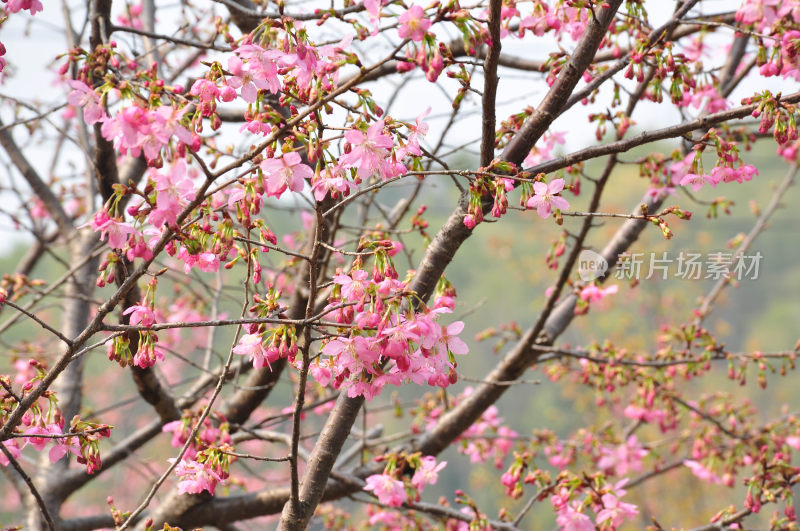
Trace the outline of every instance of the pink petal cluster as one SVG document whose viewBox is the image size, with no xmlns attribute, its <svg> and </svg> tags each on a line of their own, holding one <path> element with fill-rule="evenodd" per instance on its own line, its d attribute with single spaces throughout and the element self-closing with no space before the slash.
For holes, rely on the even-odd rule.
<svg viewBox="0 0 800 531">
<path fill-rule="evenodd" d="M 425 18 L 425 14 L 422 7 L 415 4 L 407 11 L 400 16 L 398 20 L 399 24 L 398 32 L 400 37 L 404 39 L 409 38 L 413 41 L 418 42 L 422 41 L 425 34 L 432 24 L 431 20 Z"/>
<path fill-rule="evenodd" d="M 321 201 L 330 193 L 334 200 L 340 196 L 348 196 L 352 190 L 357 189 L 356 185 L 347 179 L 344 169 L 337 166 L 332 166 L 328 165 L 324 170 L 314 181 L 312 187 L 314 196 L 317 201 Z"/>
<path fill-rule="evenodd" d="M 595 531 L 595 527 L 590 517 L 581 512 L 579 502 L 573 500 L 572 504 L 564 505 L 562 509 L 558 511 L 556 521 L 562 531 Z"/>
<path fill-rule="evenodd" d="M 566 132 L 547 131 L 543 136 L 541 141 L 534 146 L 526 157 L 523 162 L 523 167 L 528 168 L 553 157 L 553 149 L 558 145 L 563 145 L 565 142 Z"/>
<path fill-rule="evenodd" d="M 249 357 L 255 368 L 268 368 L 272 371 L 271 363 L 285 356 L 276 347 L 265 348 L 263 343 L 264 341 L 260 334 L 255 333 L 253 334 L 247 334 L 241 337 L 238 343 L 232 350 L 235 354 L 247 356 Z"/>
<path fill-rule="evenodd" d="M 556 195 L 564 189 L 565 181 L 561 177 L 553 180 L 548 184 L 541 182 L 535 182 L 533 186 L 535 195 L 530 198 L 527 203 L 527 207 L 536 209 L 539 216 L 543 218 L 549 217 L 553 209 L 565 210 L 569 208 L 569 204 L 563 197 Z"/>
<path fill-rule="evenodd" d="M 80 80 L 68 80 L 67 83 L 73 90 L 67 95 L 67 101 L 73 106 L 77 108 L 83 108 L 83 113 L 84 119 L 87 125 L 92 125 L 105 119 L 106 115 L 105 110 L 101 102 L 101 97 L 90 87 Z"/>
<path fill-rule="evenodd" d="M 232 75 L 227 78 L 228 85 L 236 89 L 240 89 L 242 99 L 249 103 L 255 103 L 259 90 L 269 90 L 273 95 L 280 90 L 280 82 L 278 78 L 278 67 L 275 61 L 281 54 L 277 50 L 267 51 L 258 46 L 250 44 L 240 47 L 235 54 L 228 59 L 228 69 Z"/>
<path fill-rule="evenodd" d="M 288 152 L 277 158 L 269 158 L 261 162 L 260 167 L 267 179 L 267 191 L 270 196 L 280 197 L 287 188 L 294 192 L 301 192 L 304 187 L 306 179 L 311 179 L 314 175 L 314 171 L 308 166 L 302 163 L 300 155 L 295 152 Z"/>
<path fill-rule="evenodd" d="M 744 25 L 755 24 L 758 31 L 762 32 L 769 29 L 778 16 L 778 9 L 782 4 L 781 0 L 745 0 L 735 14 L 736 21 Z M 792 2 L 784 2 L 789 5 Z"/>
<path fill-rule="evenodd" d="M 542 36 L 546 32 L 550 30 L 558 31 L 563 25 L 555 13 L 551 11 L 548 5 L 544 3 L 534 3 L 534 12 L 530 15 L 525 17 L 519 22 L 520 36 L 524 34 L 525 29 L 531 30 L 537 36 Z"/>
<path fill-rule="evenodd" d="M 28 10 L 32 16 L 43 10 L 43 6 L 40 0 L 6 0 L 5 10 L 10 13 L 16 13 L 22 10 Z"/>
<path fill-rule="evenodd" d="M 199 451 L 207 448 L 213 445 L 230 444 L 232 440 L 227 430 L 221 430 L 213 425 L 209 418 L 206 418 L 198 431 L 196 437 L 188 447 L 183 458 L 186 461 L 194 461 Z M 192 429 L 195 419 L 190 415 L 185 416 L 181 419 L 167 423 L 162 428 L 162 432 L 167 433 L 172 433 L 171 446 L 175 448 L 182 448 L 187 441 Z"/>
<path fill-rule="evenodd" d="M 154 341 L 150 341 L 144 342 L 140 341 L 137 352 L 133 355 L 133 364 L 138 367 L 145 369 L 152 367 L 155 365 L 157 361 L 163 361 L 165 357 L 161 349 L 157 348 Z"/>
<path fill-rule="evenodd" d="M 642 469 L 642 460 L 649 452 L 642 447 L 635 435 L 631 435 L 623 444 L 612 448 L 604 447 L 600 448 L 601 456 L 598 461 L 597 466 L 608 474 L 615 474 L 621 476 L 625 476 L 632 472 L 640 472 Z"/>
<path fill-rule="evenodd" d="M 435 456 L 426 456 L 421 459 L 420 466 L 416 469 L 411 481 L 413 485 L 421 495 L 427 485 L 435 484 L 438 480 L 438 474 L 447 464 L 446 460 L 437 464 Z"/>
<path fill-rule="evenodd" d="M 333 279 L 337 287 L 327 309 L 331 319 L 344 324 L 354 324 L 367 334 L 360 333 L 331 339 L 322 347 L 319 368 L 311 367 L 313 376 L 319 375 L 321 384 L 346 389 L 349 396 L 364 395 L 369 401 L 379 394 L 386 384 L 398 386 L 408 381 L 421 385 L 447 387 L 456 381 L 454 356 L 468 353 L 468 347 L 458 336 L 465 326 L 461 321 L 443 325 L 437 321 L 443 313 L 451 313 L 451 308 L 425 309 L 415 313 L 399 313 L 397 304 L 387 305 L 391 300 L 400 301 L 406 296 L 407 285 L 396 280 L 397 274 L 389 263 L 383 270 L 376 266 L 372 274 L 358 268 L 347 274 L 336 274 Z M 384 248 L 395 250 L 398 246 L 386 240 Z"/>
<path fill-rule="evenodd" d="M 118 218 L 111 218 L 104 209 L 95 215 L 91 224 L 94 230 L 101 232 L 101 240 L 105 240 L 106 236 L 108 237 L 108 245 L 113 249 L 123 249 L 127 243 L 129 236 L 138 234 L 135 228 L 129 223 L 125 222 Z"/>
<path fill-rule="evenodd" d="M 721 478 L 700 462 L 693 460 L 684 460 L 683 464 L 692 471 L 693 474 L 699 479 L 706 482 L 714 484 L 721 484 L 722 482 Z"/>
<path fill-rule="evenodd" d="M 182 116 L 188 111 L 187 107 L 180 109 L 170 106 L 161 106 L 154 110 L 145 109 L 137 105 L 132 105 L 124 109 L 113 116 L 104 118 L 101 130 L 104 138 L 115 143 L 115 148 L 122 153 L 137 157 L 142 153 L 149 162 L 155 161 L 159 157 L 161 149 L 171 140 L 173 136 L 185 144 L 192 145 L 193 138 L 189 131 L 180 123 Z"/>
<path fill-rule="evenodd" d="M 123 315 L 130 315 L 129 321 L 130 325 L 136 326 L 140 325 L 144 327 L 149 327 L 153 325 L 155 321 L 155 317 L 152 307 L 141 305 L 135 305 L 126 309 L 123 313 Z"/>
<path fill-rule="evenodd" d="M 176 256 L 176 258 L 184 262 L 184 270 L 187 275 L 190 272 L 192 268 L 196 267 L 203 272 L 216 272 L 220 266 L 220 259 L 216 254 L 206 251 L 194 254 L 190 253 L 185 247 L 181 247 Z"/>
<path fill-rule="evenodd" d="M 182 494 L 199 494 L 204 491 L 210 492 L 208 494 L 214 495 L 217 484 L 223 481 L 220 475 L 210 466 L 205 463 L 199 463 L 193 460 L 181 460 L 175 468 L 175 474 L 181 478 L 177 486 L 178 492 Z M 173 463 L 176 459 L 170 459 Z"/>
<path fill-rule="evenodd" d="M 385 124 L 383 119 L 369 126 L 366 133 L 358 129 L 350 129 L 344 134 L 351 150 L 341 157 L 340 164 L 345 168 L 356 168 L 359 178 L 366 179 L 374 175 L 380 175 L 384 180 L 405 172 L 405 167 L 400 168 L 391 162 L 390 151 L 394 145 L 391 136 L 383 132 Z"/>
<path fill-rule="evenodd" d="M 618 496 L 612 493 L 607 493 L 602 496 L 603 509 L 597 513 L 596 523 L 599 526 L 605 522 L 609 522 L 612 527 L 615 528 L 622 524 L 625 520 L 632 520 L 639 513 L 637 506 L 632 504 L 623 502 L 618 499 Z"/>
<path fill-rule="evenodd" d="M 706 183 L 714 187 L 721 182 L 728 183 L 735 181 L 741 183 L 751 180 L 758 172 L 754 166 L 742 163 L 737 153 L 733 151 L 725 152 L 718 159 L 718 165 L 713 168 L 710 174 L 703 174 L 695 160 L 698 155 L 693 151 L 680 161 L 670 164 L 668 169 L 673 185 L 690 186 L 695 192 L 701 189 Z M 732 147 L 728 142 L 721 142 L 720 146 L 722 150 Z"/>
<path fill-rule="evenodd" d="M 618 292 L 618 285 L 612 285 L 606 288 L 600 288 L 595 284 L 591 284 L 581 289 L 579 296 L 581 299 L 587 302 L 592 303 L 598 302 L 602 300 L 607 296 Z"/>
<path fill-rule="evenodd" d="M 193 182 L 187 174 L 187 166 L 184 159 L 179 159 L 172 166 L 168 174 L 161 171 L 152 171 L 150 176 L 158 193 L 156 197 L 156 207 L 150 213 L 148 217 L 149 222 L 156 228 L 160 228 L 165 225 L 174 226 L 177 222 L 177 218 L 183 209 L 195 197 L 195 187 Z"/>
<path fill-rule="evenodd" d="M 496 466 L 501 467 L 503 459 L 512 448 L 518 436 L 517 432 L 502 424 L 504 419 L 498 415 L 498 409 L 493 405 L 485 410 L 479 420 L 472 424 L 462 435 L 463 443 L 458 447 L 459 452 L 469 456 L 471 463 L 484 463 L 494 456 Z M 455 402 L 461 401 L 474 391 L 468 386 Z"/>
<path fill-rule="evenodd" d="M 141 15 L 143 10 L 143 5 L 141 2 L 134 4 L 128 4 L 124 13 L 119 14 L 116 19 L 118 25 L 126 27 L 131 27 L 137 29 L 143 29 L 143 24 L 141 19 Z"/>
<path fill-rule="evenodd" d="M 384 474 L 375 474 L 366 478 L 367 485 L 364 488 L 365 491 L 371 491 L 378 499 L 380 503 L 393 507 L 401 507 L 407 499 L 407 496 L 403 482 L 398 480 L 391 476 Z"/>
</svg>

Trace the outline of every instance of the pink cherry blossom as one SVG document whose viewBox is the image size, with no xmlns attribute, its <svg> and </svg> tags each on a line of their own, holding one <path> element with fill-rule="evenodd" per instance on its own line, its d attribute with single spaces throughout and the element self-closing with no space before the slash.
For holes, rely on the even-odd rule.
<svg viewBox="0 0 800 531">
<path fill-rule="evenodd" d="M 728 104 L 724 97 L 722 97 L 718 89 L 712 85 L 709 84 L 695 90 L 691 97 L 691 102 L 692 106 L 698 109 L 702 107 L 705 101 L 704 111 L 710 113 L 718 112 L 728 108 Z"/>
<path fill-rule="evenodd" d="M 190 433 L 190 427 L 182 420 L 177 420 L 165 424 L 162 428 L 162 432 L 171 432 L 173 435 L 170 443 L 172 447 L 179 448 L 183 446 L 186 442 Z M 185 455 L 185 459 L 192 460 L 196 454 L 196 450 L 194 449 L 194 445 L 190 445 Z"/>
<path fill-rule="evenodd" d="M 314 379 L 322 386 L 326 386 L 330 383 L 332 376 L 331 367 L 332 363 L 330 359 L 324 359 L 318 358 L 310 364 L 309 371 Z"/>
<path fill-rule="evenodd" d="M 150 127 L 156 134 L 159 138 L 175 136 L 183 143 L 191 146 L 196 140 L 181 122 L 182 118 L 188 111 L 191 107 L 187 106 L 180 108 L 176 106 L 163 105 L 154 110 L 150 111 Z"/>
<path fill-rule="evenodd" d="M 370 35 L 376 35 L 381 13 L 381 9 L 383 2 L 382 0 L 363 0 L 363 4 L 370 16 L 370 21 L 373 26 L 373 30 Z"/>
<path fill-rule="evenodd" d="M 5 8 L 9 13 L 16 13 L 22 10 L 29 10 L 30 14 L 34 15 L 38 12 L 43 10 L 43 4 L 38 0 L 7 0 Z"/>
<path fill-rule="evenodd" d="M 391 137 L 383 133 L 384 121 L 380 120 L 369 127 L 366 134 L 357 129 L 350 129 L 345 134 L 345 138 L 351 146 L 351 151 L 343 155 L 340 160 L 343 167 L 358 167 L 358 176 L 364 179 L 378 173 L 384 178 L 391 177 L 394 173 L 389 160 L 389 151 L 393 145 Z"/>
<path fill-rule="evenodd" d="M 101 214 L 105 214 L 103 222 L 99 224 L 95 230 L 101 231 L 101 240 L 104 240 L 108 235 L 108 245 L 113 249 L 120 249 L 124 248 L 127 242 L 129 235 L 137 233 L 136 229 L 130 224 L 114 218 L 109 218 L 106 213 L 103 211 L 95 216 L 96 221 Z"/>
<path fill-rule="evenodd" d="M 618 285 L 612 285 L 606 288 L 600 288 L 594 284 L 590 284 L 582 289 L 580 292 L 580 298 L 585 301 L 592 303 L 601 301 L 607 296 L 618 292 Z"/>
<path fill-rule="evenodd" d="M 722 482 L 720 478 L 713 472 L 700 462 L 693 460 L 684 460 L 683 463 L 686 467 L 690 469 L 695 476 L 703 481 L 714 484 L 721 484 Z"/>
<path fill-rule="evenodd" d="M 777 16 L 777 9 L 781 4 L 781 0 L 745 0 L 735 15 L 736 21 L 746 25 L 752 24 L 756 24 L 759 31 L 769 27 Z"/>
<path fill-rule="evenodd" d="M 601 497 L 604 508 L 597 514 L 596 522 L 598 526 L 604 522 L 609 521 L 613 527 L 617 527 L 622 524 L 625 520 L 632 520 L 638 513 L 638 509 L 635 505 L 619 501 L 615 494 L 607 493 Z"/>
<path fill-rule="evenodd" d="M 195 187 L 192 181 L 187 177 L 187 168 L 185 160 L 181 159 L 176 162 L 168 173 L 152 172 L 151 177 L 158 192 L 156 199 L 156 207 L 150 214 L 148 218 L 153 227 L 161 228 L 165 223 L 173 227 L 177 222 L 177 217 L 190 200 L 194 198 Z"/>
<path fill-rule="evenodd" d="M 641 445 L 635 435 L 631 435 L 624 443 L 614 448 L 601 447 L 601 452 L 602 456 L 598 461 L 597 466 L 608 473 L 612 473 L 620 476 L 624 476 L 631 472 L 638 472 L 642 470 L 642 459 L 649 453 Z"/>
<path fill-rule="evenodd" d="M 14 459 L 19 459 L 21 456 L 21 450 L 15 438 L 1 442 L 9 452 Z M 8 466 L 10 463 L 10 461 L 4 452 L 0 452 L 0 466 Z"/>
<path fill-rule="evenodd" d="M 203 78 L 196 80 L 193 84 L 189 93 L 197 97 L 200 103 L 200 109 L 203 116 L 211 116 L 216 109 L 216 100 L 220 98 L 220 89 L 210 80 Z"/>
<path fill-rule="evenodd" d="M 356 185 L 347 179 L 342 170 L 339 167 L 331 168 L 330 167 L 325 169 L 315 181 L 312 186 L 313 193 L 316 200 L 320 201 L 326 197 L 329 192 L 333 192 L 332 198 L 338 197 L 340 194 L 346 196 L 353 190 L 357 189 Z"/>
<path fill-rule="evenodd" d="M 180 494 L 199 494 L 204 491 L 208 491 L 213 496 L 217 485 L 222 479 L 219 474 L 206 464 L 195 461 L 191 461 L 181 460 L 175 468 L 175 474 L 182 478 L 177 487 Z M 169 462 L 174 462 L 174 459 L 170 459 Z"/>
<path fill-rule="evenodd" d="M 477 225 L 476 219 L 474 215 L 472 214 L 468 214 L 464 216 L 463 221 L 465 227 L 471 230 Z"/>
<path fill-rule="evenodd" d="M 133 358 L 133 364 L 136 366 L 144 369 L 152 367 L 156 364 L 157 361 L 163 361 L 165 357 L 162 351 L 157 347 L 153 341 L 148 341 L 146 342 L 140 342 L 139 347 Z"/>
<path fill-rule="evenodd" d="M 363 270 L 353 270 L 350 275 L 338 274 L 333 277 L 334 282 L 341 286 L 342 295 L 346 301 L 358 301 L 364 296 L 367 283 L 368 273 Z"/>
<path fill-rule="evenodd" d="M 114 140 L 116 144 L 119 148 L 130 149 L 135 150 L 140 146 L 142 138 L 141 131 L 148 128 L 147 112 L 137 105 L 131 105 L 110 118 L 106 119 L 103 123 L 101 131 L 104 138 L 109 141 Z"/>
<path fill-rule="evenodd" d="M 237 55 L 246 61 L 248 69 L 239 71 L 236 62 L 232 72 L 238 79 L 232 82 L 231 86 L 242 86 L 242 97 L 247 101 L 255 88 L 266 89 L 275 94 L 282 88 L 278 75 L 278 67 L 277 62 L 284 54 L 279 50 L 267 50 L 255 44 L 246 44 L 236 50 Z M 249 81 L 254 86 L 250 88 L 245 88 Z"/>
<path fill-rule="evenodd" d="M 562 197 L 555 195 L 561 192 L 564 188 L 565 182 L 561 177 L 553 180 L 548 184 L 541 182 L 536 182 L 533 186 L 535 195 L 530 198 L 527 204 L 528 208 L 536 208 L 539 216 L 543 218 L 548 218 L 553 208 L 560 210 L 565 210 L 569 208 L 569 203 Z"/>
<path fill-rule="evenodd" d="M 448 350 L 454 354 L 467 354 L 469 349 L 465 342 L 456 336 L 464 329 L 465 324 L 461 321 L 456 321 L 446 327 L 442 326 L 442 343 L 446 348 Z"/>
<path fill-rule="evenodd" d="M 55 463 L 61 459 L 69 452 L 78 457 L 81 457 L 81 453 L 79 444 L 76 437 L 64 438 L 59 438 L 53 439 L 53 445 L 48 455 L 48 457 L 51 463 Z"/>
<path fill-rule="evenodd" d="M 28 437 L 28 441 L 35 450 L 40 451 L 44 449 L 47 444 L 54 440 L 49 437 L 37 437 L 37 435 L 63 435 L 63 427 L 56 423 L 50 423 L 43 426 L 38 424 L 29 427 L 25 432 Z"/>
<path fill-rule="evenodd" d="M 398 20 L 399 24 L 398 32 L 400 37 L 404 39 L 411 37 L 412 41 L 418 42 L 422 41 L 426 32 L 431 26 L 432 22 L 426 18 L 423 8 L 418 5 L 413 5 L 410 9 L 401 15 Z"/>
<path fill-rule="evenodd" d="M 14 382 L 20 385 L 23 385 L 34 378 L 37 373 L 31 360 L 27 361 L 22 359 L 19 359 L 14 362 L 14 367 L 16 371 L 16 374 L 14 378 Z"/>
<path fill-rule="evenodd" d="M 142 305 L 135 305 L 126 309 L 123 313 L 123 315 L 130 315 L 129 321 L 131 325 L 135 326 L 140 325 L 144 327 L 149 327 L 153 325 L 155 321 L 155 316 L 153 311 L 150 307 Z"/>
<path fill-rule="evenodd" d="M 550 12 L 547 4 L 540 4 L 544 9 L 522 19 L 519 24 L 521 36 L 524 29 L 529 29 L 537 36 L 541 36 L 550 29 L 557 30 L 561 29 L 561 22 L 556 15 Z"/>
<path fill-rule="evenodd" d="M 438 474 L 447 464 L 446 460 L 436 464 L 436 458 L 432 456 L 426 456 L 421 459 L 421 465 L 416 469 L 411 481 L 415 488 L 421 493 L 422 493 L 427 485 L 435 484 L 438 480 Z"/>
<path fill-rule="evenodd" d="M 289 69 L 287 73 L 291 73 L 295 78 L 298 86 L 301 90 L 306 91 L 311 87 L 313 76 L 317 71 L 319 65 L 316 50 L 312 47 L 302 43 L 298 43 L 293 53 L 283 54 L 278 63 L 283 67 Z"/>
<path fill-rule="evenodd" d="M 559 511 L 556 519 L 557 523 L 560 527 L 561 531 L 594 531 L 595 527 L 590 518 L 582 513 L 579 509 L 579 503 L 576 501 L 569 505 L 565 505 L 561 511 Z"/>
<path fill-rule="evenodd" d="M 216 254 L 209 252 L 203 252 L 199 254 L 196 264 L 199 269 L 204 272 L 215 272 L 219 269 L 220 263 L 220 259 Z"/>
<path fill-rule="evenodd" d="M 431 112 L 431 107 L 428 107 L 424 112 L 417 116 L 414 127 L 412 127 L 412 132 L 409 134 L 407 144 L 405 147 L 405 152 L 413 155 L 420 156 L 423 154 L 419 145 L 419 139 L 427 134 L 429 130 L 429 124 L 423 121 L 426 116 Z"/>
<path fill-rule="evenodd" d="M 78 80 L 67 80 L 67 84 L 73 89 L 68 95 L 67 99 L 70 104 L 77 108 L 83 108 L 84 119 L 87 125 L 92 125 L 103 120 L 106 116 L 100 97 L 94 90 L 83 82 Z"/>
<path fill-rule="evenodd" d="M 261 368 L 268 367 L 272 371 L 271 362 L 276 361 L 280 356 L 279 352 L 275 349 L 265 349 L 263 345 L 263 341 L 260 334 L 246 334 L 240 338 L 239 343 L 231 350 L 236 354 L 248 356 L 253 363 L 254 368 Z"/>
<path fill-rule="evenodd" d="M 688 173 L 680 179 L 679 185 L 684 186 L 691 186 L 692 190 L 696 192 L 699 190 L 707 183 L 711 184 L 715 186 L 716 182 L 709 175 L 692 173 Z"/>
<path fill-rule="evenodd" d="M 158 159 L 162 147 L 170 142 L 173 135 L 186 144 L 192 144 L 194 140 L 192 136 L 180 122 L 182 116 L 187 111 L 186 107 L 180 109 L 170 106 L 162 106 L 155 110 L 144 109 L 136 105 L 131 105 L 111 117 L 104 118 L 101 130 L 103 137 L 110 141 L 114 141 L 116 146 L 121 152 L 136 156 L 143 152 L 148 162 Z"/>
<path fill-rule="evenodd" d="M 305 184 L 305 179 L 311 179 L 315 172 L 308 166 L 302 163 L 300 155 L 295 152 L 289 152 L 278 158 L 267 159 L 261 162 L 260 167 L 268 179 L 267 187 L 268 195 L 279 197 L 285 191 L 287 187 L 294 192 L 301 192 Z"/>
<path fill-rule="evenodd" d="M 364 488 L 365 491 L 372 491 L 375 496 L 377 496 L 380 503 L 393 507 L 400 507 L 407 499 L 405 488 L 403 482 L 384 474 L 375 474 L 366 478 L 367 485 Z"/>
<path fill-rule="evenodd" d="M 241 96 L 247 103 L 255 103 L 259 89 L 271 89 L 271 84 L 262 68 L 245 68 L 245 64 L 238 56 L 234 55 L 228 58 L 228 69 L 232 75 L 226 80 L 231 87 L 241 89 Z M 272 74 L 277 76 L 277 70 Z M 259 63 L 253 61 L 254 66 Z"/>
</svg>

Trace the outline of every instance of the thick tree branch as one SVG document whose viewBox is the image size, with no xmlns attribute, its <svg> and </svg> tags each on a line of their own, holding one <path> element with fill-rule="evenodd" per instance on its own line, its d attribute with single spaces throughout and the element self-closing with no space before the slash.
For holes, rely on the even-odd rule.
<svg viewBox="0 0 800 531">
<path fill-rule="evenodd" d="M 496 100 L 498 80 L 497 71 L 499 57 L 501 48 L 500 29 L 502 0 L 490 0 L 488 19 L 488 24 L 490 40 L 490 46 L 484 62 L 484 87 L 482 99 L 482 139 L 480 151 L 481 155 L 480 162 L 480 167 L 488 167 L 494 157 L 495 142 Z"/>
<path fill-rule="evenodd" d="M 48 528 L 52 531 L 56 531 L 56 526 L 44 500 L 30 477 L 24 471 L 17 460 L 6 447 L 4 444 L 0 443 L 0 450 L 9 462 L 11 466 L 16 472 L 28 488 L 31 495 L 34 499 L 40 512 L 43 517 Z"/>
<path fill-rule="evenodd" d="M 42 201 L 55 222 L 62 236 L 68 239 L 71 235 L 73 230 L 73 223 L 64 210 L 59 200 L 33 167 L 21 151 L 11 135 L 11 131 L 6 129 L 0 129 L 0 143 L 8 154 L 12 162 L 22 175 L 37 197 Z"/>
</svg>

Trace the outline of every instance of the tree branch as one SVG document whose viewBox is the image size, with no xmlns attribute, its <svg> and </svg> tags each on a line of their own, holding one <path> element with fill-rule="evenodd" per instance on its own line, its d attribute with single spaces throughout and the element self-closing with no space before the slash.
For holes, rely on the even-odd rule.
<svg viewBox="0 0 800 531">
<path fill-rule="evenodd" d="M 482 139 L 480 151 L 481 155 L 480 162 L 480 167 L 488 167 L 494 158 L 495 140 L 495 124 L 496 98 L 498 81 L 497 70 L 501 47 L 500 30 L 502 0 L 491 0 L 488 12 L 488 24 L 490 40 L 490 46 L 484 62 L 484 87 L 482 99 Z"/>
<path fill-rule="evenodd" d="M 64 210 L 59 200 L 33 167 L 14 141 L 10 131 L 6 129 L 0 129 L 0 143 L 8 154 L 12 162 L 17 168 L 38 198 L 42 201 L 55 222 L 62 236 L 68 238 L 73 234 L 73 223 Z"/>
</svg>

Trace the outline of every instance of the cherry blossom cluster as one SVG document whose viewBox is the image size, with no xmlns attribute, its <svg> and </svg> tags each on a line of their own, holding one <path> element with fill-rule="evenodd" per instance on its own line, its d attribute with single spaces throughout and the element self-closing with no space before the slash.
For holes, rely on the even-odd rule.
<svg viewBox="0 0 800 531">
<path fill-rule="evenodd" d="M 796 23 L 800 23 L 800 2 L 793 0 L 782 1 L 778 0 L 744 0 L 736 12 L 735 18 L 737 22 L 748 26 L 753 25 L 760 33 L 769 33 L 775 28 L 781 28 L 782 24 L 776 24 L 785 18 L 793 20 Z"/>
<path fill-rule="evenodd" d="M 178 492 L 182 494 L 199 494 L 206 490 L 210 495 L 214 495 L 217 485 L 226 482 L 229 476 L 230 463 L 236 459 L 229 454 L 233 449 L 228 445 L 223 443 L 220 447 L 211 447 L 197 453 L 193 459 L 181 459 L 175 467 L 175 473 L 180 479 L 177 485 Z M 171 457 L 170 462 L 175 464 L 175 459 Z"/>
<path fill-rule="evenodd" d="M 58 406 L 58 399 L 54 393 L 48 392 L 44 398 L 35 402 L 23 416 L 21 424 L 15 429 L 13 437 L 1 442 L 14 460 L 22 457 L 22 451 L 28 446 L 40 453 L 50 446 L 48 455 L 50 462 L 57 462 L 69 453 L 75 454 L 78 462 L 85 465 L 89 474 L 96 472 L 101 466 L 99 443 L 102 438 L 109 438 L 112 426 L 85 421 L 76 415 L 67 426 Z M 12 381 L 20 386 L 21 394 L 13 393 L 11 379 L 5 375 L 0 375 L 4 391 L 0 395 L 0 423 L 4 424 L 17 404 L 18 399 L 24 398 L 45 375 L 46 369 L 40 362 L 32 359 L 27 361 L 19 360 L 15 363 L 17 373 Z M 11 463 L 5 453 L 0 453 L 0 465 L 7 466 Z"/>
<path fill-rule="evenodd" d="M 162 431 L 172 433 L 171 445 L 176 448 L 183 448 L 189 442 L 181 460 L 176 464 L 175 473 L 180 479 L 178 489 L 180 493 L 198 494 L 205 491 L 213 495 L 218 484 L 226 481 L 229 476 L 230 463 L 235 459 L 231 454 L 233 450 L 228 424 L 225 418 L 215 412 L 213 418 L 205 417 L 200 426 L 195 428 L 200 416 L 193 412 L 185 411 L 181 419 L 167 423 L 162 427 Z M 190 437 L 195 429 L 196 431 L 190 442 Z"/>
<path fill-rule="evenodd" d="M 452 297 L 438 297 L 433 307 L 412 311 L 414 299 L 405 282 L 400 282 L 389 255 L 400 251 L 399 244 L 386 240 L 376 244 L 373 270 L 371 274 L 361 268 L 359 263 L 349 274 L 339 273 L 333 277 L 334 289 L 325 312 L 335 322 L 343 327 L 340 335 L 326 342 L 320 350 L 321 355 L 312 362 L 310 373 L 319 384 L 347 390 L 349 397 L 362 395 L 371 400 L 388 384 L 399 386 L 406 382 L 442 387 L 447 387 L 457 380 L 455 356 L 468 353 L 468 347 L 458 336 L 465 324 L 459 321 L 447 325 L 439 324 L 438 319 L 443 314 L 452 312 Z"/>
<path fill-rule="evenodd" d="M 370 475 L 366 479 L 365 491 L 370 491 L 377 497 L 379 502 L 390 507 L 400 507 L 405 503 L 411 501 L 418 501 L 426 486 L 435 484 L 438 480 L 438 473 L 447 465 L 446 461 L 437 462 L 436 458 L 432 456 L 421 456 L 417 453 L 407 457 L 390 456 L 383 473 Z M 409 482 L 406 476 L 400 475 L 405 466 L 413 468 L 414 473 Z"/>
<path fill-rule="evenodd" d="M 513 446 L 519 434 L 514 430 L 504 424 L 504 420 L 495 406 L 490 406 L 475 423 L 470 426 L 457 440 L 457 448 L 459 452 L 469 457 L 472 463 L 483 463 L 493 459 L 493 464 L 498 469 L 502 468 L 503 461 Z M 439 400 L 427 395 L 424 399 L 420 401 L 416 413 L 417 420 L 413 426 L 413 431 L 421 433 L 433 429 L 439 418 L 447 411 Z M 474 389 L 468 385 L 458 396 L 448 398 L 455 406 L 473 393 Z"/>
<path fill-rule="evenodd" d="M 740 183 L 751 180 L 758 172 L 754 166 L 742 163 L 736 145 L 721 138 L 713 128 L 705 136 L 703 141 L 712 141 L 717 151 L 717 161 L 715 166 L 709 174 L 704 174 L 702 160 L 703 144 L 698 144 L 698 148 L 694 149 L 681 160 L 670 165 L 669 169 L 672 183 L 691 187 L 693 191 L 698 191 L 706 184 L 710 184 L 714 187 L 721 182 L 727 183 L 735 181 Z"/>
<path fill-rule="evenodd" d="M 557 516 L 556 521 L 562 530 L 589 531 L 596 529 L 595 525 L 600 528 L 612 530 L 616 529 L 627 520 L 633 520 L 639 512 L 635 505 L 620 500 L 627 492 L 623 489 L 624 481 L 607 487 L 598 491 L 592 490 L 589 496 L 581 500 L 576 499 L 575 491 L 570 492 L 569 488 L 561 488 L 557 494 L 552 495 L 550 499 Z M 594 520 L 585 513 L 589 508 L 596 513 Z"/>
</svg>

